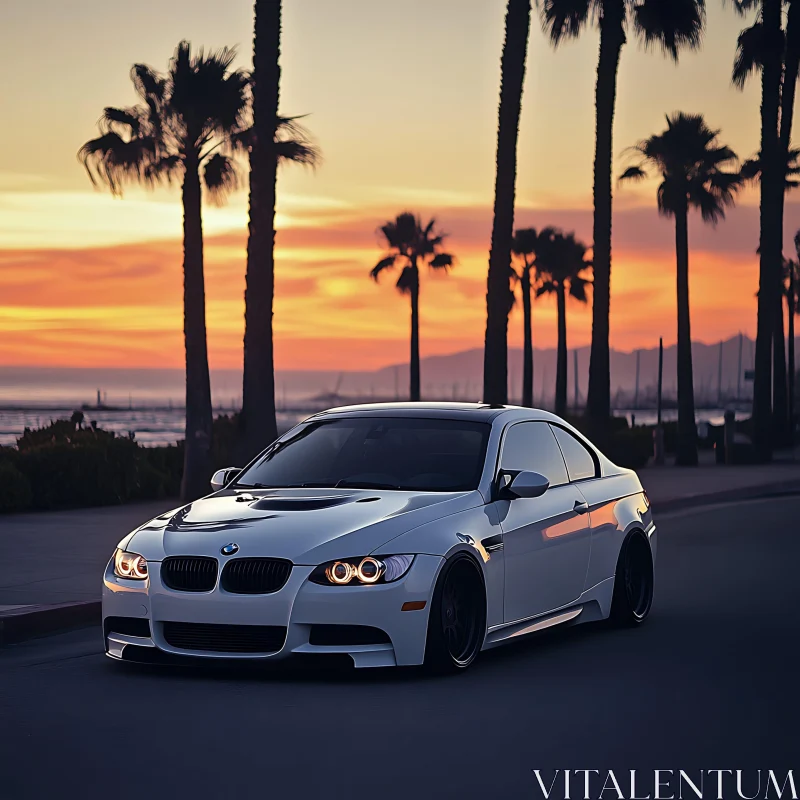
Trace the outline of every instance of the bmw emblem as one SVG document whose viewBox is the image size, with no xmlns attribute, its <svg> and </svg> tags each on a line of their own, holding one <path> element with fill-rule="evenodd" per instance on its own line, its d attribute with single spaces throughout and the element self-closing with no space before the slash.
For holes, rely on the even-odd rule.
<svg viewBox="0 0 800 800">
<path fill-rule="evenodd" d="M 236 554 L 239 550 L 239 545 L 234 542 L 232 542 L 223 546 L 220 551 L 222 555 L 227 556 Z"/>
</svg>

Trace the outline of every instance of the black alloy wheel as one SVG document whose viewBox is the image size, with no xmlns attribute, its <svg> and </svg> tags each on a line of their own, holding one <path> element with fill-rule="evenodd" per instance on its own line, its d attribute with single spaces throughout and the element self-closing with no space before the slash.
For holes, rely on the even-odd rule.
<svg viewBox="0 0 800 800">
<path fill-rule="evenodd" d="M 634 532 L 625 543 L 620 554 L 616 573 L 611 613 L 611 618 L 615 623 L 625 625 L 639 625 L 646 619 L 652 607 L 654 584 L 653 564 L 650 546 L 644 534 L 640 532 Z"/>
<path fill-rule="evenodd" d="M 435 671 L 448 671 L 463 670 L 473 663 L 483 644 L 486 631 L 486 597 L 480 569 L 473 559 L 465 555 L 458 555 L 446 564 L 438 580 L 430 613 L 425 663 Z"/>
</svg>

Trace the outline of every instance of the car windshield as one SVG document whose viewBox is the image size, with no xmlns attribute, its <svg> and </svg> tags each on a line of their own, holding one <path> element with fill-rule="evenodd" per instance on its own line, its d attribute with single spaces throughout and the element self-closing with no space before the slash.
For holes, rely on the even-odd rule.
<svg viewBox="0 0 800 800">
<path fill-rule="evenodd" d="M 275 443 L 255 462 L 239 476 L 235 486 L 242 488 L 342 487 L 447 492 L 476 489 L 482 472 L 490 426 L 485 423 L 447 419 L 360 416 L 308 423 L 297 430 L 287 439 Z"/>
</svg>

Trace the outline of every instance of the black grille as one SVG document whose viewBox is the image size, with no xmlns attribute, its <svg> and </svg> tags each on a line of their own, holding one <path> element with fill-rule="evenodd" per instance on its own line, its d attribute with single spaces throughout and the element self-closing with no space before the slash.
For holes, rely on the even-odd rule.
<svg viewBox="0 0 800 800">
<path fill-rule="evenodd" d="M 178 622 L 163 622 L 163 635 L 168 644 L 178 649 L 219 652 L 242 653 L 271 653 L 280 650 L 286 638 L 286 626 L 265 626 L 201 624 Z"/>
<path fill-rule="evenodd" d="M 149 620 L 145 618 L 107 617 L 104 621 L 104 632 L 106 636 L 110 633 L 141 637 L 151 637 Z"/>
<path fill-rule="evenodd" d="M 391 643 L 389 636 L 382 630 L 371 626 L 318 624 L 312 626 L 308 642 L 313 645 L 324 646 L 348 646 L 382 644 Z"/>
<path fill-rule="evenodd" d="M 293 564 L 287 560 L 260 558 L 238 558 L 228 562 L 223 569 L 220 585 L 223 590 L 227 592 L 241 594 L 264 594 L 276 592 L 282 588 L 288 580 Z"/>
<path fill-rule="evenodd" d="M 169 557 L 162 562 L 161 573 L 162 582 L 170 589 L 188 592 L 204 592 L 211 591 L 216 583 L 217 571 L 217 559 L 206 557 L 198 557 L 180 556 L 178 557 Z"/>
</svg>

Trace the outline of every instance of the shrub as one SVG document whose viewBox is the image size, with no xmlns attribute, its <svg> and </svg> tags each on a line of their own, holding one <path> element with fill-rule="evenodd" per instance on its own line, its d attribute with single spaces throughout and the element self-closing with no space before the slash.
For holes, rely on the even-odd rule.
<svg viewBox="0 0 800 800">
<path fill-rule="evenodd" d="M 653 429 L 649 427 L 626 428 L 615 431 L 608 436 L 601 449 L 613 462 L 620 466 L 632 469 L 640 469 L 646 466 L 653 452 Z"/>
<path fill-rule="evenodd" d="M 93 426 L 83 427 L 83 414 L 75 413 L 70 420 L 57 420 L 40 429 L 26 429 L 14 448 L 0 447 L 0 512 L 29 508 L 48 509 L 119 504 L 135 500 L 175 497 L 179 494 L 183 466 L 184 442 L 166 446 L 142 447 L 132 437 L 119 435 Z M 238 428 L 238 415 L 216 417 L 214 421 L 212 449 L 213 469 L 234 465 Z"/>
<path fill-rule="evenodd" d="M 7 512 L 20 511 L 29 507 L 33 498 L 33 493 L 28 479 L 10 460 L 0 460 L 0 512 Z M 1 451 L 8 448 L 0 448 Z"/>
</svg>

